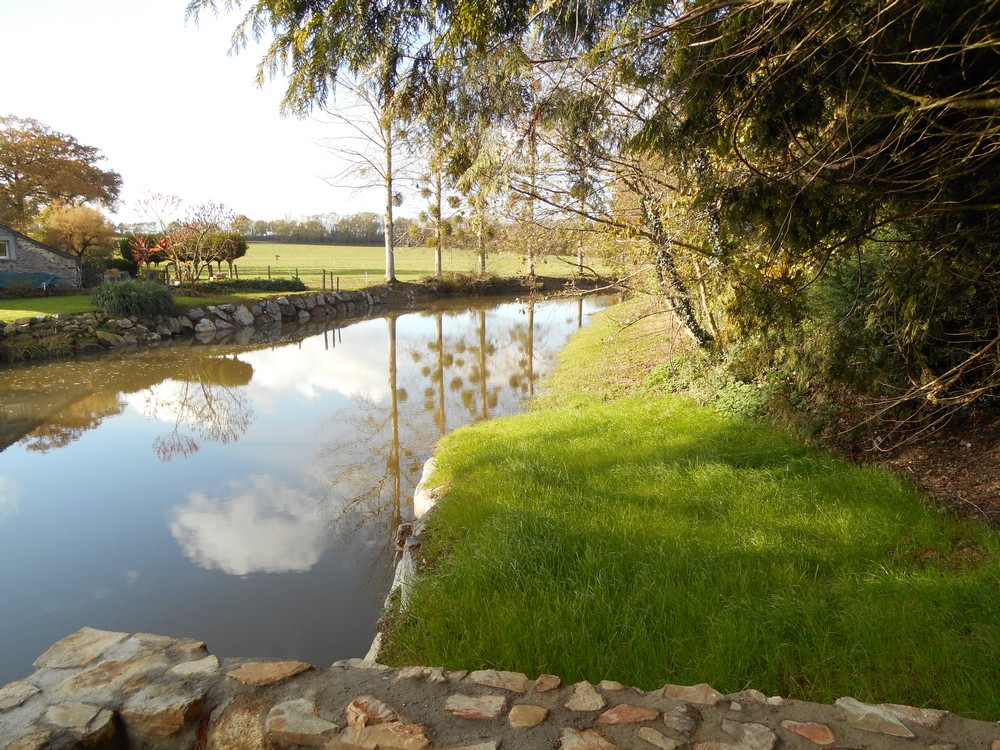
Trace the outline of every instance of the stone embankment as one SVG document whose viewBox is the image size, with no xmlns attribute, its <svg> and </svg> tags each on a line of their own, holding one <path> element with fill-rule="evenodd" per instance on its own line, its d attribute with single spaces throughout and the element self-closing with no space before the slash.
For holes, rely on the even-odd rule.
<svg viewBox="0 0 1000 750">
<path fill-rule="evenodd" d="M 159 316 L 152 320 L 142 320 L 134 316 L 119 318 L 93 313 L 26 318 L 0 326 L 0 344 L 9 343 L 15 348 L 32 349 L 42 353 L 85 353 L 143 345 L 153 345 L 176 338 L 191 337 L 202 343 L 218 343 L 233 338 L 248 338 L 248 333 L 256 327 L 272 328 L 283 323 L 304 323 L 340 318 L 352 318 L 370 314 L 386 302 L 389 293 L 362 291 L 299 294 L 260 300 L 237 305 L 225 304 L 192 309 L 179 316 Z"/>
<path fill-rule="evenodd" d="M 669 685 L 649 692 L 612 682 L 565 684 L 557 677 L 488 670 L 469 672 L 425 667 L 389 668 L 359 659 L 319 669 L 303 662 L 221 659 L 209 653 L 203 642 L 146 634 L 128 634 L 84 628 L 58 642 L 36 660 L 34 674 L 0 689 L 0 746 L 12 750 L 40 750 L 44 748 L 206 748 L 210 749 L 323 747 L 332 750 L 480 750 L 519 749 L 606 750 L 640 748 L 644 750 L 754 750 L 840 748 L 959 750 L 1000 750 L 1000 724 L 961 718 L 946 712 L 895 705 L 871 705 L 844 697 L 831 706 L 766 696 L 752 689 L 725 696 L 707 685 L 687 686 Z"/>
</svg>

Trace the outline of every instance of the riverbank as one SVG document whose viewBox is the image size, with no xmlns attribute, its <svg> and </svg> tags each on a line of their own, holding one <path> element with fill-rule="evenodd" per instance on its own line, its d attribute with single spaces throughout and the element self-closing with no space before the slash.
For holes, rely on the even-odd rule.
<svg viewBox="0 0 1000 750">
<path fill-rule="evenodd" d="M 421 547 L 423 566 L 406 610 L 388 620 L 381 658 L 391 664 L 432 664 L 454 669 L 496 668 L 533 674 L 552 672 L 570 681 L 611 679 L 652 690 L 657 684 L 709 682 L 725 693 L 748 688 L 827 704 L 846 694 L 871 702 L 909 703 L 989 719 L 1000 718 L 1000 687 L 993 672 L 1000 654 L 1000 541 L 994 529 L 951 516 L 897 476 L 875 468 L 860 468 L 756 423 L 723 417 L 682 397 L 653 394 L 645 363 L 667 360 L 676 341 L 659 317 L 646 317 L 635 305 L 602 314 L 600 321 L 576 335 L 531 413 L 462 429 L 441 440 L 431 481 L 446 497 L 428 517 Z"/>
<path fill-rule="evenodd" d="M 542 295 L 593 290 L 597 284 L 594 280 L 559 278 L 508 278 L 469 276 L 425 280 L 419 283 L 382 284 L 354 291 L 307 292 L 223 301 L 209 295 L 203 303 L 179 305 L 176 315 L 146 319 L 135 316 L 121 317 L 90 311 L 21 317 L 5 324 L 0 321 L 0 365 L 12 362 L 79 355 L 138 346 L 153 346 L 175 338 L 193 337 L 201 343 L 223 343 L 232 337 L 250 339 L 253 330 L 280 325 L 284 322 L 305 323 L 328 319 L 352 319 L 369 315 L 375 310 L 389 312 L 407 309 L 422 302 L 463 296 Z"/>
</svg>

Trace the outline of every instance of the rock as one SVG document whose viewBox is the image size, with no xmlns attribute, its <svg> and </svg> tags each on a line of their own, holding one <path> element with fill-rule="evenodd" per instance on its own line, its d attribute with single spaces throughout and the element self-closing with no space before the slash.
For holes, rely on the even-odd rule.
<svg viewBox="0 0 1000 750">
<path fill-rule="evenodd" d="M 445 710 L 460 718 L 467 719 L 478 719 L 482 720 L 495 718 L 506 711 L 507 701 L 505 697 L 492 695 L 474 696 L 462 694 L 453 694 L 446 699 L 444 706 Z"/>
<path fill-rule="evenodd" d="M 215 331 L 217 327 L 215 323 L 210 318 L 201 318 L 196 324 L 194 329 L 196 333 L 210 333 Z"/>
<path fill-rule="evenodd" d="M 127 318 L 124 318 L 119 320 L 115 321 L 118 328 L 123 329 L 129 329 L 133 328 L 134 324 L 132 321 Z"/>
<path fill-rule="evenodd" d="M 164 323 L 156 324 L 154 331 L 162 337 L 168 337 L 172 336 L 173 332 L 170 326 Z"/>
<path fill-rule="evenodd" d="M 494 740 L 493 741 L 481 742 L 480 743 L 449 747 L 447 750 L 499 750 L 500 746 L 500 741 Z"/>
<path fill-rule="evenodd" d="M 443 683 L 448 681 L 447 675 L 445 676 L 443 668 L 434 668 L 420 666 L 416 667 L 405 667 L 398 670 L 397 675 L 397 679 L 411 679 L 429 682 L 433 684 Z"/>
<path fill-rule="evenodd" d="M 477 684 L 489 687 L 493 687 L 520 693 L 526 693 L 529 682 L 525 674 L 493 670 L 472 671 L 468 679 Z"/>
<path fill-rule="evenodd" d="M 730 699 L 761 704 L 765 704 L 767 700 L 766 696 L 761 691 L 754 689 L 747 689 L 729 696 Z"/>
<path fill-rule="evenodd" d="M 626 686 L 619 682 L 610 680 L 602 680 L 597 686 L 598 689 L 613 692 L 624 690 Z"/>
<path fill-rule="evenodd" d="M 548 692 L 559 688 L 562 684 L 561 679 L 555 675 L 543 674 L 536 679 L 534 686 L 534 691 L 538 693 Z"/>
<path fill-rule="evenodd" d="M 192 308 L 185 313 L 185 317 L 192 322 L 197 322 L 205 317 L 205 313 L 202 309 L 198 308 Z"/>
<path fill-rule="evenodd" d="M 949 712 L 941 710 L 917 708 L 910 706 L 895 704 L 882 704 L 880 705 L 898 718 L 922 726 L 935 729 L 939 728 L 943 719 L 947 716 Z"/>
<path fill-rule="evenodd" d="M 518 704 L 513 707 L 508 716 L 508 720 L 511 726 L 517 728 L 532 728 L 544 722 L 549 715 L 549 711 L 543 707 L 529 704 Z"/>
<path fill-rule="evenodd" d="M 89 722 L 96 718 L 101 709 L 97 706 L 76 702 L 66 702 L 49 707 L 45 714 L 45 720 L 54 725 L 79 731 L 83 730 Z"/>
<path fill-rule="evenodd" d="M 305 699 L 295 699 L 278 704 L 271 709 L 265 721 L 265 733 L 278 740 L 298 745 L 314 746 L 323 745 L 341 729 L 335 723 L 319 718 L 317 704 Z"/>
<path fill-rule="evenodd" d="M 204 705 L 205 699 L 205 690 L 195 688 L 186 690 L 174 685 L 155 685 L 131 697 L 120 711 L 121 719 L 128 729 L 153 737 L 167 737 L 178 733 L 197 719 Z"/>
<path fill-rule="evenodd" d="M 834 703 L 844 711 L 847 721 L 851 726 L 866 731 L 907 738 L 911 738 L 915 735 L 889 710 L 880 706 L 864 703 L 849 697 L 842 697 Z"/>
<path fill-rule="evenodd" d="M 297 314 L 297 318 L 300 323 L 305 323 L 310 319 L 310 315 L 307 311 L 303 309 L 304 310 L 299 310 Z"/>
<path fill-rule="evenodd" d="M 84 696 L 92 700 L 111 702 L 120 694 L 130 694 L 148 685 L 156 674 L 163 671 L 167 666 L 161 653 L 145 652 L 133 659 L 107 659 L 85 669 L 64 680 L 54 687 L 52 691 L 54 695 L 67 697 Z"/>
<path fill-rule="evenodd" d="M 619 750 L 618 746 L 607 740 L 605 736 L 595 729 L 581 730 L 570 728 L 565 728 L 562 733 L 559 747 L 563 750 Z"/>
<path fill-rule="evenodd" d="M 662 691 L 663 696 L 690 703 L 714 706 L 724 700 L 724 696 L 709 685 L 703 683 L 691 686 L 665 685 Z"/>
<path fill-rule="evenodd" d="M 774 706 L 780 706 L 784 704 L 784 699 L 780 696 L 773 696 L 766 699 L 766 704 Z"/>
<path fill-rule="evenodd" d="M 314 668 L 312 665 L 301 661 L 254 661 L 245 663 L 238 668 L 228 672 L 227 676 L 244 684 L 255 686 L 261 686 L 272 685 Z"/>
<path fill-rule="evenodd" d="M 773 750 L 779 740 L 772 730 L 762 724 L 754 723 L 746 723 L 723 719 L 721 723 L 722 730 L 737 741 L 740 750 Z"/>
<path fill-rule="evenodd" d="M 94 335 L 98 342 L 104 346 L 113 348 L 123 346 L 126 344 L 124 337 L 113 333 L 101 330 L 96 330 Z"/>
<path fill-rule="evenodd" d="M 603 709 L 606 704 L 605 700 L 594 688 L 588 681 L 583 681 L 575 684 L 573 693 L 569 700 L 564 704 L 565 708 L 572 711 L 595 711 Z"/>
<path fill-rule="evenodd" d="M 0 713 L 4 712 L 22 705 L 30 698 L 40 692 L 38 688 L 30 684 L 26 678 L 18 681 L 10 683 L 0 688 Z"/>
<path fill-rule="evenodd" d="M 643 727 L 638 730 L 637 735 L 639 738 L 661 750 L 678 750 L 684 743 L 683 741 L 675 740 L 667 737 L 661 733 L 649 727 Z"/>
<path fill-rule="evenodd" d="M 830 727 L 824 724 L 812 722 L 805 722 L 803 723 L 789 720 L 781 721 L 781 727 L 788 731 L 803 737 L 815 744 L 823 746 L 831 744 L 836 741 L 836 737 Z"/>
<path fill-rule="evenodd" d="M 233 318 L 234 322 L 242 326 L 250 326 L 254 325 L 255 319 L 253 314 L 245 305 L 241 305 L 234 311 Z"/>
<path fill-rule="evenodd" d="M 51 730 L 42 730 L 25 736 L 7 745 L 5 750 L 43 750 L 50 746 Z"/>
<path fill-rule="evenodd" d="M 359 730 L 349 728 L 342 733 L 339 738 L 341 742 L 370 750 L 422 750 L 430 745 L 430 739 L 425 726 L 398 722 L 389 722 L 365 727 Z"/>
<path fill-rule="evenodd" d="M 681 705 L 665 711 L 664 710 L 663 721 L 666 726 L 676 732 L 686 737 L 691 737 L 700 724 L 701 718 L 700 712 L 692 706 L 687 706 Z"/>
<path fill-rule="evenodd" d="M 226 330 L 231 329 L 235 326 L 224 319 L 220 319 L 215 322 L 215 326 L 217 330 Z"/>
<path fill-rule="evenodd" d="M 213 750 L 246 750 L 268 747 L 271 743 L 266 738 L 264 729 L 266 721 L 266 716 L 270 708 L 270 701 L 260 697 L 241 695 L 235 698 L 218 717 L 213 719 L 209 727 L 207 747 Z"/>
<path fill-rule="evenodd" d="M 220 663 L 217 657 L 210 655 L 204 658 L 182 663 L 170 668 L 169 673 L 174 675 L 183 677 L 206 676 L 213 674 L 220 669 Z"/>
<path fill-rule="evenodd" d="M 400 718 L 394 709 L 379 699 L 371 695 L 362 695 L 355 699 L 345 710 L 348 726 L 355 729 L 361 729 L 366 726 L 396 721 Z"/>
<path fill-rule="evenodd" d="M 105 651 L 129 637 L 128 633 L 113 632 L 84 627 L 53 645 L 32 664 L 37 668 L 50 668 L 55 669 L 83 667 L 97 660 Z"/>
<path fill-rule="evenodd" d="M 597 723 L 615 725 L 640 723 L 652 721 L 658 718 L 661 713 L 657 708 L 643 707 L 622 703 L 617 705 L 601 714 L 597 719 Z"/>
</svg>

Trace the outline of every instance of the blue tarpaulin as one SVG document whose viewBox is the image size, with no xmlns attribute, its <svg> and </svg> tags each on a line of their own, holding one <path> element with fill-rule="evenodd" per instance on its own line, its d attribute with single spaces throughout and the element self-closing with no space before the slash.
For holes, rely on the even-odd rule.
<svg viewBox="0 0 1000 750">
<path fill-rule="evenodd" d="M 60 282 L 60 277 L 49 274 L 39 273 L 0 272 L 0 288 L 16 289 L 24 289 L 28 288 L 39 289 L 44 289 L 59 286 Z"/>
</svg>

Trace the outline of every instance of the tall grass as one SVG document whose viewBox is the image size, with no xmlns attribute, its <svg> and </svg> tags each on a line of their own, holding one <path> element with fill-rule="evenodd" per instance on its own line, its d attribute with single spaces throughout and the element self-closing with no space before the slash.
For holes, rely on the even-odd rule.
<svg viewBox="0 0 1000 750">
<path fill-rule="evenodd" d="M 384 657 L 394 663 L 425 663 L 470 669 L 488 666 L 530 673 L 552 672 L 568 681 L 614 679 L 646 688 L 672 683 L 708 682 L 724 692 L 753 687 L 772 693 L 826 703 L 848 694 L 864 700 L 930 705 L 981 718 L 1000 719 L 1000 542 L 993 530 L 953 519 L 900 479 L 882 470 L 856 467 L 760 425 L 722 416 L 678 395 L 636 399 L 603 392 L 593 371 L 592 394 L 550 395 L 548 405 L 521 416 L 476 425 L 448 435 L 440 444 L 435 480 L 451 482 L 448 495 L 431 516 L 424 546 L 429 563 L 417 585 L 409 609 L 393 621 Z M 618 392 L 626 388 L 610 374 L 604 346 L 624 345 L 607 323 L 584 334 L 568 357 L 605 371 L 602 381 Z"/>
</svg>

